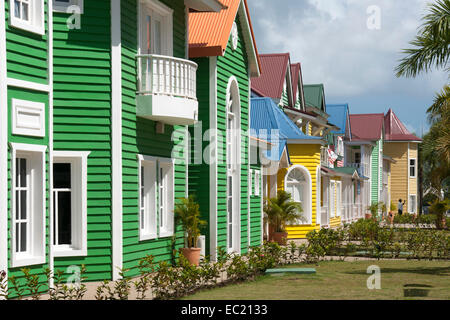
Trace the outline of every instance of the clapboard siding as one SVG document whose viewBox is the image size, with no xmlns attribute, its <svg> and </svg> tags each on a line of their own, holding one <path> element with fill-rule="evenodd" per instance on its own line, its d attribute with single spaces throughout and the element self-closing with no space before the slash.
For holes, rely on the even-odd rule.
<svg viewBox="0 0 450 320">
<path fill-rule="evenodd" d="M 262 229 L 261 230 L 262 222 L 262 205 L 263 189 L 261 177 L 262 177 L 262 169 L 260 165 L 251 165 L 251 170 L 253 170 L 252 187 L 254 191 L 257 183 L 259 184 L 260 196 L 252 195 L 250 197 L 250 204 L 249 202 L 250 210 L 250 246 L 256 246 L 261 245 L 262 233 L 261 235 Z M 260 171 L 260 180 L 256 181 L 254 172 L 256 170 Z M 254 193 L 249 190 L 250 194 Z"/>
<path fill-rule="evenodd" d="M 416 159 L 416 178 L 409 178 L 409 195 L 417 195 L 418 193 L 418 170 L 419 166 L 418 161 L 418 144 L 416 143 L 409 143 L 409 159 Z M 409 163 L 408 165 L 408 178 L 409 176 Z M 409 196 L 407 200 L 408 202 L 409 200 Z"/>
<path fill-rule="evenodd" d="M 314 230 L 319 230 L 320 226 L 317 223 L 317 196 L 318 192 L 317 187 L 317 168 L 320 164 L 320 145 L 289 145 L 290 158 L 293 165 L 302 165 L 309 171 L 312 181 L 312 200 L 312 225 L 307 225 L 291 226 L 287 228 L 288 236 L 289 239 L 293 239 L 306 238 L 307 233 Z M 284 184 L 286 175 L 288 171 L 287 169 L 283 169 L 278 172 L 278 190 L 284 190 Z"/>
<path fill-rule="evenodd" d="M 89 151 L 87 175 L 87 225 L 88 257 L 55 258 L 55 269 L 65 270 L 70 265 L 86 265 L 88 281 L 98 281 L 112 278 L 111 258 L 112 250 L 112 241 L 111 226 L 112 222 L 111 193 L 112 184 L 111 123 L 111 65 L 110 0 L 99 0 L 97 1 L 84 1 L 84 12 L 81 18 L 81 29 L 69 30 L 66 26 L 68 15 L 54 12 L 54 149 L 68 151 Z"/>
<path fill-rule="evenodd" d="M 376 146 L 372 151 L 372 158 L 371 156 L 372 161 L 371 166 L 372 164 L 372 172 L 371 187 L 372 203 L 378 203 L 379 197 L 379 181 L 380 169 L 379 171 L 380 159 L 379 155 L 380 153 L 380 141 L 376 141 Z"/>
<path fill-rule="evenodd" d="M 206 235 L 206 252 L 210 252 L 210 190 L 205 187 L 210 185 L 210 166 L 204 162 L 203 152 L 209 143 L 208 141 L 204 142 L 202 138 L 207 130 L 211 128 L 210 115 L 210 84 L 209 80 L 210 74 L 210 58 L 200 58 L 193 61 L 198 64 L 197 79 L 197 97 L 199 104 L 198 121 L 198 126 L 201 126 L 200 137 L 195 136 L 195 130 L 192 125 L 189 129 L 191 136 L 191 150 L 190 163 L 188 171 L 189 177 L 189 193 L 195 196 L 200 208 L 201 219 L 207 222 L 202 231 L 202 235 Z M 200 145 L 197 151 L 196 144 Z"/>
<path fill-rule="evenodd" d="M 48 57 L 48 29 L 47 25 L 48 19 L 48 8 L 47 4 L 48 0 L 44 0 L 45 14 L 45 35 L 40 35 L 36 34 L 10 26 L 9 22 L 10 20 L 9 0 L 5 0 L 6 16 L 7 65 L 7 76 L 16 79 L 30 81 L 42 84 L 48 84 L 48 65 L 47 61 Z"/>
<path fill-rule="evenodd" d="M 136 76 L 136 61 L 135 57 L 138 51 L 138 37 L 137 22 L 138 16 L 136 0 L 121 0 L 122 22 L 122 127 L 123 133 L 122 137 L 123 161 L 123 267 L 130 270 L 128 274 L 132 276 L 138 273 L 137 267 L 139 260 L 147 255 L 153 255 L 156 261 L 168 261 L 173 259 L 173 250 L 183 246 L 183 234 L 180 226 L 176 226 L 177 231 L 174 238 L 165 238 L 148 241 L 139 241 L 139 217 L 138 200 L 139 196 L 138 173 L 137 154 L 170 158 L 174 144 L 171 140 L 172 132 L 176 130 L 185 130 L 185 127 L 165 125 L 165 134 L 157 134 L 155 128 L 156 122 L 136 117 L 136 93 L 137 89 Z M 173 41 L 174 57 L 185 58 L 185 6 L 182 0 L 171 1 L 163 0 L 162 2 L 174 10 L 173 17 Z M 175 199 L 186 197 L 186 166 L 176 164 L 175 169 Z"/>
<path fill-rule="evenodd" d="M 391 198 L 394 203 L 397 204 L 399 199 L 408 200 L 408 143 L 397 143 L 387 142 L 384 146 L 384 151 L 386 155 L 391 157 L 397 162 L 391 164 Z"/>
<path fill-rule="evenodd" d="M 240 97 L 240 106 L 241 110 L 240 119 L 241 131 L 247 132 L 249 125 L 249 80 L 247 54 L 245 48 L 241 26 L 237 17 L 236 22 L 238 26 L 238 45 L 236 51 L 232 51 L 230 38 L 225 54 L 217 58 L 217 125 L 223 136 L 226 137 L 226 117 L 227 88 L 229 80 L 233 75 L 237 79 L 239 87 Z M 248 148 L 248 138 L 242 134 L 241 147 L 240 210 L 240 220 L 241 252 L 244 253 L 248 250 Z M 218 166 L 218 179 L 217 183 L 218 193 L 217 197 L 218 205 L 217 246 L 226 248 L 227 244 L 227 172 L 226 163 L 220 163 Z"/>
</svg>

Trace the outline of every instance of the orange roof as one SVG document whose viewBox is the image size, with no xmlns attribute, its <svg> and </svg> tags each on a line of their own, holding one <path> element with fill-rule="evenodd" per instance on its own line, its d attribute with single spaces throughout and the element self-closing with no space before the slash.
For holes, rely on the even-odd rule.
<svg viewBox="0 0 450 320">
<path fill-rule="evenodd" d="M 189 12 L 189 56 L 192 58 L 214 56 L 223 56 L 227 47 L 233 24 L 236 19 L 239 10 L 243 10 L 242 12 L 244 17 L 240 16 L 244 33 L 244 38 L 249 56 L 250 67 L 252 68 L 252 76 L 259 76 L 260 70 L 260 63 L 255 40 L 247 3 L 247 0 L 220 0 L 224 8 L 219 12 Z"/>
</svg>

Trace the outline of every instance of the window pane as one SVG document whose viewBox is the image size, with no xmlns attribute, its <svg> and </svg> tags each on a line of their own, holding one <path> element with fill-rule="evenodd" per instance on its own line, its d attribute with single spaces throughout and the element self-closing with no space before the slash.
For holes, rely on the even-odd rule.
<svg viewBox="0 0 450 320">
<path fill-rule="evenodd" d="M 17 190 L 15 194 L 16 199 L 15 204 L 16 220 L 19 220 L 20 218 L 20 204 L 21 200 L 20 197 L 20 191 Z"/>
<path fill-rule="evenodd" d="M 69 163 L 55 163 L 53 168 L 54 172 L 54 188 L 61 189 L 70 189 L 71 187 L 71 164 Z"/>
<path fill-rule="evenodd" d="M 25 223 L 21 223 L 20 226 L 20 251 L 18 252 L 26 252 L 27 250 L 27 224 Z"/>
<path fill-rule="evenodd" d="M 22 3 L 22 20 L 28 21 L 29 19 L 29 5 L 26 3 Z"/>
<path fill-rule="evenodd" d="M 27 187 L 27 163 L 26 159 L 20 159 L 19 164 L 20 162 L 20 174 L 19 172 L 20 178 L 20 187 Z"/>
<path fill-rule="evenodd" d="M 161 22 L 157 20 L 155 20 L 155 26 L 154 24 L 155 30 L 154 49 L 154 53 L 159 55 L 162 54 L 161 45 L 162 34 L 161 33 Z"/>
<path fill-rule="evenodd" d="M 16 0 L 14 2 L 14 16 L 18 18 L 20 18 L 20 1 Z"/>
<path fill-rule="evenodd" d="M 25 190 L 21 191 L 20 192 L 20 213 L 21 211 L 20 219 L 24 219 L 23 220 L 27 219 L 27 191 Z"/>
<path fill-rule="evenodd" d="M 71 192 L 58 192 L 58 206 L 57 210 L 58 214 L 58 239 L 59 245 L 68 245 L 72 244 L 72 233 L 71 229 L 72 225 L 71 216 Z"/>
</svg>

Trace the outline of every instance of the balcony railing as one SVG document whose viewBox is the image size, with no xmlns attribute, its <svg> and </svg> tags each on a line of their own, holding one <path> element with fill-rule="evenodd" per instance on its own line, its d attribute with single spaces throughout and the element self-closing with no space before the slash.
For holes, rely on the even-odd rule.
<svg viewBox="0 0 450 320">
<path fill-rule="evenodd" d="M 197 100 L 196 93 L 196 80 L 197 64 L 191 61 L 168 56 L 154 55 L 137 55 L 138 77 L 138 94 L 147 95 L 147 94 L 172 96 L 189 99 Z"/>
<path fill-rule="evenodd" d="M 154 55 L 136 55 L 137 63 L 138 83 L 136 100 L 137 104 L 136 114 L 140 117 L 170 125 L 193 125 L 198 119 L 198 103 L 196 93 L 196 82 L 197 64 L 191 61 L 168 56 Z"/>
</svg>

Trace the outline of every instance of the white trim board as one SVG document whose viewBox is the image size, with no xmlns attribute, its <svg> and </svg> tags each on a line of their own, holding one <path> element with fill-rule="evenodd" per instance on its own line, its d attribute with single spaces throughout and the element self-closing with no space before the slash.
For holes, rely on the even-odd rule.
<svg viewBox="0 0 450 320">
<path fill-rule="evenodd" d="M 217 147 L 215 147 L 214 161 L 210 161 L 210 227 L 210 256 L 213 261 L 217 261 L 217 183 L 218 185 L 217 160 L 218 156 Z M 213 132 L 217 130 L 217 57 L 210 57 L 209 63 L 210 81 L 209 85 L 210 103 L 209 114 L 210 112 L 210 128 Z M 210 144 L 217 146 L 217 136 L 215 133 L 214 136 L 210 136 Z"/>
<path fill-rule="evenodd" d="M 52 86 L 52 82 L 50 79 L 50 84 L 41 84 L 34 82 L 16 79 L 14 78 L 7 78 L 7 85 L 13 87 L 42 92 L 47 92 L 48 94 L 51 90 L 53 85 Z M 54 50 L 51 46 L 48 54 L 49 54 Z M 53 60 L 53 56 L 49 56 L 49 59 Z M 52 69 L 52 64 L 49 64 L 49 68 L 51 67 Z"/>
<path fill-rule="evenodd" d="M 0 215 L 0 271 L 4 271 L 7 272 L 8 262 L 8 220 L 7 216 L 8 208 L 8 168 L 7 164 L 8 160 L 8 132 L 7 101 L 7 84 L 6 49 L 6 37 L 5 14 L 5 2 L 0 0 L 0 115 L 1 113 L 0 122 L 0 212 L 4 213 Z"/>
<path fill-rule="evenodd" d="M 123 265 L 122 212 L 122 205 L 123 201 L 122 196 L 122 120 L 122 81 L 121 54 L 122 49 L 121 42 L 121 2 L 116 0 L 111 0 L 111 53 L 112 94 L 112 187 L 112 277 L 114 281 L 120 278 L 120 269 Z"/>
</svg>

